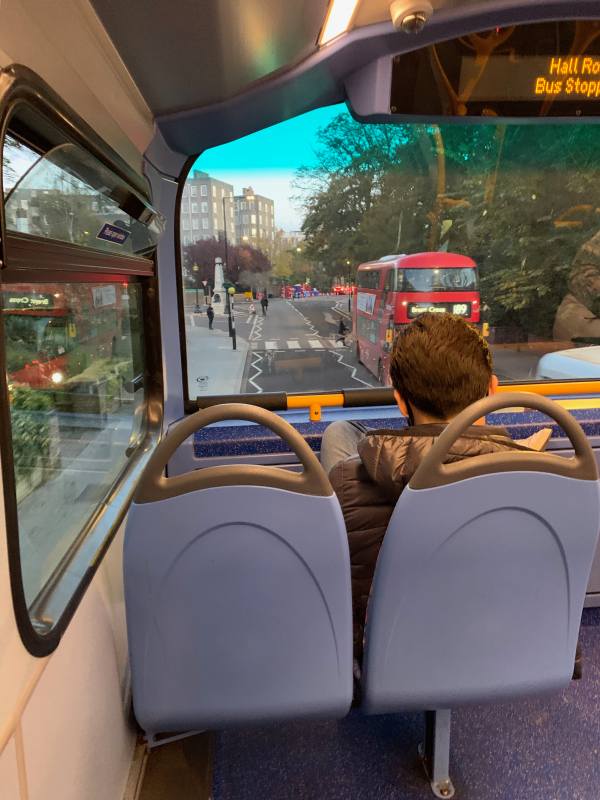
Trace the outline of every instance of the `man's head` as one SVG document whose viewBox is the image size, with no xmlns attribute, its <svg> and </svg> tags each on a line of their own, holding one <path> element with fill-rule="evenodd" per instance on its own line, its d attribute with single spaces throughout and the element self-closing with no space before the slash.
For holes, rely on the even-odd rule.
<svg viewBox="0 0 600 800">
<path fill-rule="evenodd" d="M 449 420 L 469 405 L 495 391 L 498 379 L 492 374 L 492 357 L 486 342 L 464 319 L 450 314 L 425 313 L 398 333 L 393 346 L 390 365 L 390 375 L 400 409 L 417 423 L 435 420 Z"/>
</svg>

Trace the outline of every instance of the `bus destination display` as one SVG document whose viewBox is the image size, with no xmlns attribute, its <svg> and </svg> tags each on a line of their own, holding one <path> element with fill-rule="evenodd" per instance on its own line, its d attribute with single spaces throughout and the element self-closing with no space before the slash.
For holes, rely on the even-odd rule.
<svg viewBox="0 0 600 800">
<path fill-rule="evenodd" d="M 466 35 L 397 56 L 393 59 L 390 110 L 394 114 L 429 116 L 528 118 L 539 117 L 580 117 L 600 115 L 600 20 L 569 20 L 505 27 Z"/>
<path fill-rule="evenodd" d="M 462 57 L 459 87 L 459 95 L 463 94 L 472 86 L 470 100 L 475 102 L 504 100 L 525 101 L 537 100 L 550 97 L 557 101 L 566 100 L 598 100 L 600 96 L 600 56 L 528 56 L 517 58 L 506 55 L 490 57 L 483 73 L 475 57 Z"/>
</svg>

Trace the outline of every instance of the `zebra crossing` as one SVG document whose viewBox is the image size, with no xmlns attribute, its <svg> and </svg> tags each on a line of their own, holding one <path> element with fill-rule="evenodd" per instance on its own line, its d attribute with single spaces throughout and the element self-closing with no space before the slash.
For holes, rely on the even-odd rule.
<svg viewBox="0 0 600 800">
<path fill-rule="evenodd" d="M 296 337 L 291 339 L 282 339 L 260 340 L 250 342 L 250 349 L 255 350 L 279 351 L 290 350 L 320 350 L 343 349 L 344 345 L 339 339 L 323 337 Z"/>
</svg>

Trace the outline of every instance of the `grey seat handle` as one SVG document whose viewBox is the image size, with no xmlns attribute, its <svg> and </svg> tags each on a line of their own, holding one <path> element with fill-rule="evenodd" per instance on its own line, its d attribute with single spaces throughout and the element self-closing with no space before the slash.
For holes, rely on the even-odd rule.
<svg viewBox="0 0 600 800">
<path fill-rule="evenodd" d="M 465 409 L 449 423 L 419 466 L 409 482 L 411 489 L 427 489 L 486 474 L 514 471 L 527 471 L 544 472 L 584 480 L 598 480 L 598 472 L 594 454 L 580 425 L 568 411 L 546 397 L 532 393 L 516 392 L 497 394 L 484 398 Z M 508 451 L 482 455 L 464 459 L 450 464 L 444 464 L 453 444 L 475 421 L 494 411 L 512 406 L 522 406 L 540 411 L 555 420 L 567 435 L 574 448 L 575 454 L 571 459 L 547 453 L 520 451 Z"/>
<path fill-rule="evenodd" d="M 302 436 L 287 422 L 268 410 L 247 404 L 229 403 L 209 407 L 190 416 L 180 423 L 160 442 L 147 465 L 139 483 L 134 500 L 137 504 L 157 501 L 208 488 L 238 485 L 250 485 L 277 488 L 308 495 L 329 496 L 333 494 L 331 485 L 315 454 Z M 265 426 L 282 438 L 289 445 L 304 467 L 304 471 L 299 474 L 281 468 L 252 465 L 241 465 L 210 467 L 170 478 L 164 477 L 163 472 L 168 462 L 178 447 L 194 433 L 213 423 L 231 419 L 245 420 Z"/>
</svg>

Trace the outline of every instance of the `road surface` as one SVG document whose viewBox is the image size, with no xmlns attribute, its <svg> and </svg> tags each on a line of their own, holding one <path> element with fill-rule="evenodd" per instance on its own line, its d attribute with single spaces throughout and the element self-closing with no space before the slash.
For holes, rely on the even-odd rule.
<svg viewBox="0 0 600 800">
<path fill-rule="evenodd" d="M 357 362 L 353 338 L 349 336 L 346 346 L 340 341 L 337 332 L 341 317 L 351 329 L 347 298 L 328 296 L 295 300 L 271 299 L 266 316 L 261 313 L 260 304 L 255 303 L 257 314 L 249 314 L 249 303 L 239 302 L 235 305 L 237 351 L 233 353 L 227 318 L 224 314 L 215 316 L 213 331 L 209 331 L 206 314 L 193 315 L 191 307 L 186 309 L 186 334 L 188 349 L 189 388 L 192 397 L 201 394 L 257 393 L 279 391 L 293 392 L 338 391 L 343 388 L 367 388 L 380 386 L 375 376 Z M 502 380 L 525 380 L 533 377 L 540 354 L 505 346 L 492 348 L 496 375 Z"/>
</svg>

